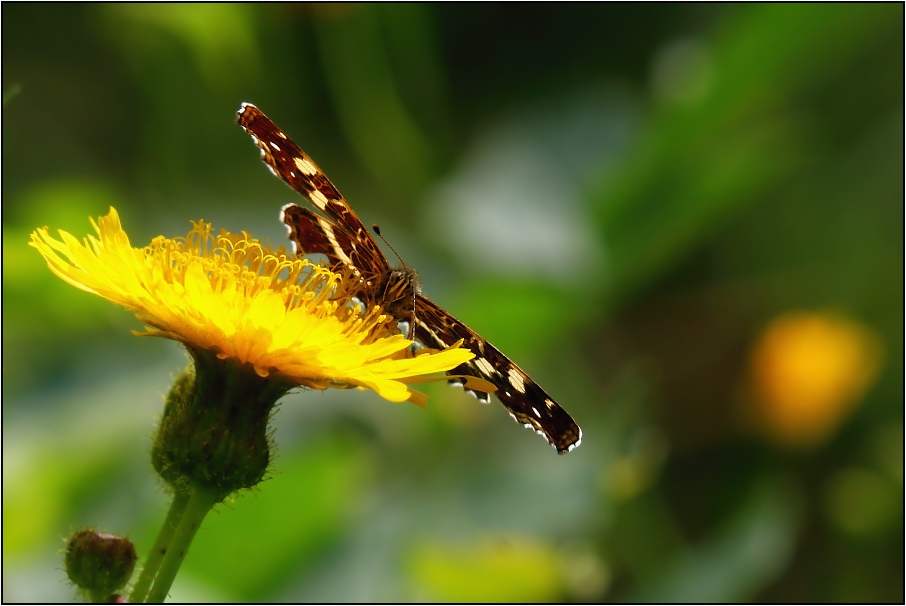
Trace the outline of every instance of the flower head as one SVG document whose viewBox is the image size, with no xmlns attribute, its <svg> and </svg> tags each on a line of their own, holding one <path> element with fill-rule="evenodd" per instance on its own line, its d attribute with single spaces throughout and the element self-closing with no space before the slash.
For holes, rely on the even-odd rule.
<svg viewBox="0 0 906 606">
<path fill-rule="evenodd" d="M 212 351 L 217 357 L 251 365 L 260 377 L 282 377 L 297 385 L 318 389 L 358 387 L 371 389 L 390 401 L 412 401 L 423 405 L 425 397 L 408 386 L 422 375 L 446 371 L 474 357 L 469 350 L 454 346 L 440 352 L 427 351 L 413 357 L 406 354 L 411 342 L 397 333 L 393 319 L 376 308 L 362 312 L 353 304 L 344 277 L 288 253 L 282 248 L 272 251 L 247 234 L 213 233 L 211 225 L 199 220 L 185 238 L 156 237 L 146 248 L 133 248 L 113 207 L 108 215 L 91 222 L 98 234 L 81 241 L 61 230 L 59 240 L 50 236 L 46 227 L 33 232 L 31 244 L 43 255 L 52 271 L 66 282 L 133 310 L 147 326 L 143 335 L 165 337 L 183 342 L 192 349 Z"/>
</svg>

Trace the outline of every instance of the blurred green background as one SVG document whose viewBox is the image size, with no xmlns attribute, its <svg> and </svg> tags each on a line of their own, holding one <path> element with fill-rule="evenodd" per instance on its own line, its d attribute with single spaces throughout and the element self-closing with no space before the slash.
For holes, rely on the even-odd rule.
<svg viewBox="0 0 906 606">
<path fill-rule="evenodd" d="M 500 405 L 481 406 L 458 390 L 436 386 L 427 412 L 361 392 L 299 393 L 286 397 L 274 422 L 278 452 L 269 481 L 209 515 L 172 590 L 175 601 L 653 601 L 902 602 L 904 598 L 903 457 L 903 5 L 116 5 L 2 4 L 3 175 L 3 601 L 69 601 L 75 596 L 62 571 L 61 539 L 82 526 L 129 534 L 144 557 L 166 512 L 167 496 L 149 466 L 150 435 L 169 384 L 186 360 L 177 344 L 131 336 L 141 325 L 130 313 L 60 282 L 27 244 L 29 232 L 42 225 L 84 236 L 89 220 L 115 205 L 134 244 L 187 233 L 191 218 L 283 243 L 277 210 L 298 197 L 265 170 L 253 145 L 233 120 L 241 101 L 256 103 L 318 161 L 367 223 L 377 222 L 407 263 L 419 269 L 426 293 L 509 354 L 570 411 L 584 429 L 582 448 L 564 457 L 509 419 Z"/>
</svg>

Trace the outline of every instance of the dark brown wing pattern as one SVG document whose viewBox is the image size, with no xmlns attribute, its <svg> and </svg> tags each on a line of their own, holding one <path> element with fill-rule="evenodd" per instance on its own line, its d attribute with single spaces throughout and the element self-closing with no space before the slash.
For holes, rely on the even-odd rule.
<svg viewBox="0 0 906 606">
<path fill-rule="evenodd" d="M 446 374 L 477 376 L 493 383 L 497 388 L 495 394 L 516 421 L 544 436 L 561 454 L 572 451 L 581 443 L 582 431 L 567 412 L 554 401 L 547 393 L 513 362 L 492 345 L 426 297 L 418 295 L 416 299 L 415 335 L 418 341 L 429 347 L 444 349 L 462 338 L 465 346 L 475 354 L 475 358 L 451 370 Z M 489 403 L 489 394 L 464 388 L 482 402 Z"/>
<path fill-rule="evenodd" d="M 389 264 L 367 229 L 340 193 L 308 155 L 300 148 L 254 105 L 243 103 L 237 114 L 237 121 L 251 137 L 260 150 L 262 159 L 274 174 L 312 203 L 314 207 L 326 214 L 331 221 L 327 222 L 312 213 L 313 218 L 320 219 L 318 225 L 332 246 L 337 260 L 366 274 L 381 275 L 389 269 Z M 287 214 L 298 216 L 295 205 L 287 205 L 283 210 L 283 220 L 292 230 L 294 223 L 287 221 Z M 294 240 L 295 244 L 302 246 L 306 253 L 317 252 L 306 248 L 305 239 Z M 312 221 L 309 216 L 303 223 Z M 308 225 L 303 225 L 301 229 L 308 229 Z"/>
<path fill-rule="evenodd" d="M 258 146 L 263 160 L 273 173 L 308 200 L 327 217 L 295 204 L 288 204 L 281 210 L 281 219 L 287 226 L 297 254 L 324 254 L 332 267 L 350 268 L 360 280 L 363 301 L 374 301 L 390 313 L 401 314 L 397 319 L 411 322 L 415 338 L 427 347 L 441 349 L 448 347 L 460 340 L 475 354 L 475 358 L 446 373 L 450 375 L 481 377 L 495 385 L 498 398 L 517 422 L 543 436 L 563 455 L 579 446 L 583 433 L 570 415 L 516 365 L 488 342 L 424 296 L 417 294 L 417 287 L 409 283 L 416 278 L 413 270 L 392 268 L 367 229 L 343 197 L 307 154 L 302 150 L 255 106 L 243 102 L 236 119 Z M 410 304 L 399 298 L 400 289 L 390 288 L 401 280 L 407 281 Z M 483 402 L 490 402 L 489 394 L 464 388 Z M 410 306 L 414 295 L 414 309 Z"/>
</svg>

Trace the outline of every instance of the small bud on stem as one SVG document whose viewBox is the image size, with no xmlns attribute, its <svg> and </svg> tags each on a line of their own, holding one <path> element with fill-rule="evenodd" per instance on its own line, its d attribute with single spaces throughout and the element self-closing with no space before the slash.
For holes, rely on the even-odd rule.
<svg viewBox="0 0 906 606">
<path fill-rule="evenodd" d="M 86 599 L 92 602 L 113 602 L 120 597 L 114 593 L 124 587 L 131 577 L 137 558 L 135 548 L 128 539 L 87 529 L 74 533 L 68 542 L 65 557 L 65 565 L 68 577 L 85 595 Z"/>
</svg>

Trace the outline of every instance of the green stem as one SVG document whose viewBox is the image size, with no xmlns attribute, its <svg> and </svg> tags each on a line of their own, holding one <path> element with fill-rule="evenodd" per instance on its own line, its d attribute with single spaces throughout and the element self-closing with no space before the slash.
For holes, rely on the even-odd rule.
<svg viewBox="0 0 906 606">
<path fill-rule="evenodd" d="M 202 521 L 206 515 L 220 499 L 212 492 L 195 487 L 189 498 L 180 520 L 161 563 L 155 580 L 150 592 L 147 597 L 146 602 L 153 603 L 162 603 L 166 598 L 175 577 L 187 553 L 193 539 Z"/>
<path fill-rule="evenodd" d="M 150 552 L 137 582 L 129 598 L 130 603 L 143 603 L 157 574 L 164 556 L 167 552 L 173 536 L 178 526 L 189 499 L 189 494 L 177 492 L 174 498 L 166 518 L 160 530 L 156 540 Z"/>
</svg>

